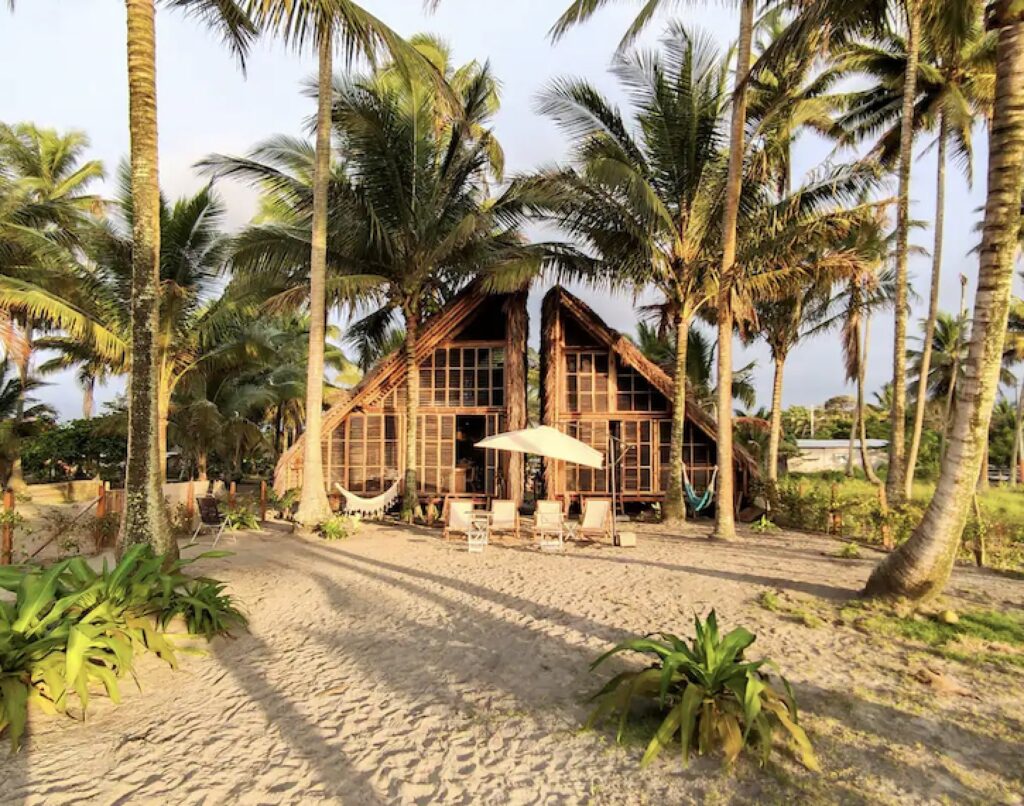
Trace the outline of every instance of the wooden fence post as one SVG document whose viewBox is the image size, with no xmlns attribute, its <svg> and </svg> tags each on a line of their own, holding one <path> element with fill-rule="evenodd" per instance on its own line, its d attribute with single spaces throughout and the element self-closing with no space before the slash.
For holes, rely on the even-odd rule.
<svg viewBox="0 0 1024 806">
<path fill-rule="evenodd" d="M 10 522 L 5 522 L 2 529 L 2 546 L 0 546 L 0 564 L 5 565 L 11 565 L 13 553 L 13 524 Z M 14 513 L 15 503 L 14 490 L 8 489 L 4 491 L 3 500 L 3 504 L 5 512 L 10 513 Z"/>
<path fill-rule="evenodd" d="M 267 484 L 265 480 L 261 480 L 260 491 L 260 520 L 261 524 L 266 521 L 267 503 Z"/>
<path fill-rule="evenodd" d="M 229 487 L 229 493 L 228 502 L 230 507 L 234 507 L 236 503 L 236 499 L 237 485 L 235 481 L 231 481 Z"/>
</svg>

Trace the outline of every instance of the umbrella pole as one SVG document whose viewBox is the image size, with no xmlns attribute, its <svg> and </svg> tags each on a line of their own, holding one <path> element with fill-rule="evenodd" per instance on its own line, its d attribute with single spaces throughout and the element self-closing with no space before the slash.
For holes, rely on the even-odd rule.
<svg viewBox="0 0 1024 806">
<path fill-rule="evenodd" d="M 609 428 L 609 449 L 611 492 L 612 510 L 611 514 L 612 518 L 612 525 L 611 534 L 614 546 L 618 546 L 617 523 L 616 484 L 616 459 L 615 438 Z"/>
</svg>

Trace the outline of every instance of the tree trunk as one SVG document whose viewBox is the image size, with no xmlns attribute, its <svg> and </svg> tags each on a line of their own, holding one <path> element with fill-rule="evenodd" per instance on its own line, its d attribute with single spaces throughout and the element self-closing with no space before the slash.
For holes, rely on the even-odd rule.
<svg viewBox="0 0 1024 806">
<path fill-rule="evenodd" d="M 869 340 L 870 318 L 866 315 L 863 320 L 863 343 L 859 347 L 859 355 L 857 363 L 857 400 L 856 404 L 859 433 L 861 463 L 866 477 L 869 481 L 877 486 L 882 497 L 883 506 L 887 506 L 887 498 L 885 494 L 885 485 L 878 476 L 870 461 L 866 441 L 866 420 L 865 387 L 866 368 Z"/>
<path fill-rule="evenodd" d="M 283 412 L 284 402 L 279 402 L 275 408 L 274 423 L 274 440 L 275 462 L 279 459 L 284 450 L 284 443 Z"/>
<path fill-rule="evenodd" d="M 158 149 L 156 87 L 155 0 L 127 0 L 127 49 L 130 123 L 131 189 L 133 212 L 133 233 L 130 320 L 131 341 L 128 395 L 128 443 L 124 513 L 116 548 L 119 556 L 135 544 L 149 544 L 157 554 L 176 557 L 179 549 L 171 534 L 163 499 L 162 480 L 159 466 L 158 359 L 157 334 L 159 330 L 160 244 Z"/>
<path fill-rule="evenodd" d="M 313 186 L 312 238 L 310 268 L 310 321 L 306 384 L 305 438 L 303 456 L 303 473 L 300 500 L 294 520 L 305 527 L 314 527 L 330 516 L 330 505 L 326 492 L 323 468 L 321 439 L 326 317 L 326 265 L 328 201 L 331 153 L 332 67 L 332 38 L 330 25 L 324 25 L 319 43 L 317 124 Z"/>
<path fill-rule="evenodd" d="M 208 454 L 205 449 L 199 451 L 197 455 L 197 461 L 198 481 L 208 481 Z"/>
<path fill-rule="evenodd" d="M 92 418 L 94 409 L 95 391 L 96 377 L 89 375 L 83 379 L 83 405 L 82 409 L 83 415 L 83 419 L 87 420 Z"/>
<path fill-rule="evenodd" d="M 920 42 L 921 12 L 921 0 L 907 0 L 908 37 L 907 42 L 907 64 L 904 79 L 900 141 L 898 202 L 897 213 L 896 275 L 893 360 L 893 400 L 891 412 L 891 433 L 887 482 L 887 496 L 891 503 L 900 504 L 904 498 L 906 471 L 906 337 L 908 313 L 908 282 L 909 198 L 913 144 L 914 109 Z"/>
<path fill-rule="evenodd" d="M 158 469 L 162 485 L 167 481 L 168 436 L 169 418 L 169 411 L 173 386 L 170 378 L 162 378 L 159 388 L 158 407 L 158 456 L 159 465 Z"/>
<path fill-rule="evenodd" d="M 936 183 L 936 202 L 932 270 L 929 303 L 921 360 L 921 370 L 916 392 L 915 413 L 912 436 L 907 460 L 904 496 L 909 500 L 912 494 L 912 489 L 922 434 L 927 398 L 927 380 L 930 370 L 934 336 L 938 311 L 941 276 L 944 217 L 944 202 L 946 155 L 948 132 L 948 126 L 945 113 L 940 111 Z"/>
<path fill-rule="evenodd" d="M 23 428 L 27 386 L 29 381 L 31 360 L 33 345 L 33 329 L 31 320 L 26 319 L 23 326 L 24 330 L 24 341 L 23 348 L 16 356 L 16 362 L 20 385 L 16 408 L 16 423 L 19 431 Z M 5 487 L 18 491 L 26 489 L 27 485 L 24 479 L 20 445 L 20 440 L 14 440 L 16 451 L 12 460 L 11 471 Z"/>
<path fill-rule="evenodd" d="M 714 537 L 725 540 L 735 538 L 734 508 L 735 486 L 733 459 L 732 408 L 732 348 L 733 326 L 732 296 L 734 283 L 737 228 L 742 181 L 747 98 L 746 83 L 750 68 L 754 7 L 754 0 L 742 0 L 731 126 L 728 172 L 723 227 L 723 248 L 718 297 L 718 464 L 719 468 Z"/>
<path fill-rule="evenodd" d="M 778 478 L 779 451 L 782 428 L 782 409 L 783 375 L 787 355 L 785 350 L 780 349 L 774 352 L 773 359 L 775 365 L 772 394 L 767 467 L 767 477 L 770 482 L 777 482 Z"/>
<path fill-rule="evenodd" d="M 665 500 L 664 518 L 668 522 L 680 522 L 685 520 L 686 513 L 683 489 L 683 447 L 685 438 L 686 406 L 686 370 L 690 316 L 688 309 L 683 305 L 676 316 L 676 348 L 673 395 L 669 477 Z"/>
<path fill-rule="evenodd" d="M 1002 0 L 990 7 L 990 19 L 998 30 L 996 87 L 993 120 L 990 127 L 988 185 L 972 333 L 964 379 L 946 453 L 935 492 L 921 522 L 908 541 L 885 559 L 873 572 L 863 593 L 868 596 L 927 598 L 939 594 L 948 581 L 971 504 L 998 386 L 1003 354 L 1019 228 L 1022 181 L 1024 174 L 1024 20 L 1019 12 L 1012 14 L 1012 0 Z"/>
<path fill-rule="evenodd" d="M 1022 436 L 1022 424 L 1024 424 L 1024 380 L 1022 380 L 1018 396 L 1015 416 L 1014 435 L 1014 441 L 1011 456 L 1010 479 L 1011 487 L 1016 487 L 1021 481 L 1020 467 Z"/>
<path fill-rule="evenodd" d="M 505 402 L 508 415 L 507 430 L 519 430 L 527 427 L 527 342 L 528 338 L 527 291 L 523 289 L 510 296 L 507 313 L 505 368 L 506 393 L 509 397 Z M 511 452 L 506 454 L 507 465 L 506 478 L 506 496 L 519 506 L 523 503 L 525 468 L 525 455 Z"/>
<path fill-rule="evenodd" d="M 419 388 L 418 364 L 416 356 L 419 323 L 417 314 L 410 309 L 404 311 L 406 322 L 406 336 L 404 346 L 404 354 L 406 366 L 405 469 L 402 511 L 402 518 L 411 523 L 418 502 L 418 481 L 417 476 L 418 458 L 417 454 L 418 428 Z"/>
</svg>

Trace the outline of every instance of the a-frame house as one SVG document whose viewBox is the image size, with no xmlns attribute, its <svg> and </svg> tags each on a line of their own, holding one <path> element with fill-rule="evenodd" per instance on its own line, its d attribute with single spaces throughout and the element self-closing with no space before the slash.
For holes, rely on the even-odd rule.
<svg viewBox="0 0 1024 806">
<path fill-rule="evenodd" d="M 618 495 L 623 502 L 651 502 L 663 500 L 668 483 L 673 387 L 672 377 L 642 354 L 632 341 L 606 325 L 588 305 L 557 285 L 545 295 L 542 310 L 541 358 L 541 422 L 566 432 L 609 456 L 611 441 L 621 446 L 615 482 Z M 683 455 L 693 487 L 704 490 L 718 461 L 716 421 L 695 405 L 687 405 Z M 606 469 L 595 470 L 550 460 L 545 464 L 545 483 L 548 497 L 568 497 L 575 500 L 610 493 L 611 477 Z M 758 473 L 755 460 L 740 447 L 735 452 L 737 507 L 748 495 L 750 481 Z"/>
<path fill-rule="evenodd" d="M 420 328 L 416 356 L 419 383 L 418 442 L 418 479 L 421 497 L 460 496 L 503 497 L 521 502 L 523 493 L 523 457 L 475 448 L 474 443 L 489 435 L 526 426 L 526 345 L 528 325 L 525 291 L 509 294 L 486 294 L 475 282 L 458 294 L 445 308 L 424 322 Z M 387 489 L 405 468 L 405 393 L 406 363 L 401 348 L 381 361 L 347 397 L 326 411 L 321 434 L 325 483 L 330 493 L 336 485 L 369 498 Z M 275 488 L 281 491 L 301 485 L 305 434 L 280 458 L 275 475 Z"/>
</svg>

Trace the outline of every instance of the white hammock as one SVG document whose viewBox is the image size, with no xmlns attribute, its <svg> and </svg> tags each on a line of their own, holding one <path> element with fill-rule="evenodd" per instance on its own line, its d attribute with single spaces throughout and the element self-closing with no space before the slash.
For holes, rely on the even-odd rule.
<svg viewBox="0 0 1024 806">
<path fill-rule="evenodd" d="M 345 499 L 345 513 L 373 517 L 382 515 L 399 496 L 399 483 L 397 479 L 386 491 L 373 498 L 364 498 L 344 489 L 338 482 L 334 485 Z"/>
</svg>

